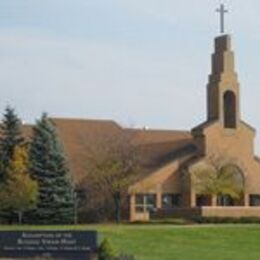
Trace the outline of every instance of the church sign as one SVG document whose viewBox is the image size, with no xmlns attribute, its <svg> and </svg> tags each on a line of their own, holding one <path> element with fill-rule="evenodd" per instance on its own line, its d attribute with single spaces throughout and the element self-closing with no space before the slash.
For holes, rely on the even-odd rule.
<svg viewBox="0 0 260 260">
<path fill-rule="evenodd" d="M 97 244 L 97 231 L 2 231 L 0 234 L 0 258 L 31 258 L 40 257 L 54 259 L 56 258 L 61 259 L 80 259 L 89 260 L 96 259 L 95 256 L 97 252 L 98 245 Z"/>
</svg>

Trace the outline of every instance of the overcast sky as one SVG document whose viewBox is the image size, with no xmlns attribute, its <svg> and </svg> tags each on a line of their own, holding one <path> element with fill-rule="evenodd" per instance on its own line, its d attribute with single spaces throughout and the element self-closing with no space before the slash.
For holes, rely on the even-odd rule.
<svg viewBox="0 0 260 260">
<path fill-rule="evenodd" d="M 0 0 L 0 106 L 1 112 L 7 104 L 15 107 L 21 118 L 30 123 L 44 111 L 55 117 L 63 117 L 113 119 L 125 126 L 171 129 L 189 129 L 204 120 L 206 116 L 206 87 L 208 75 L 210 71 L 210 56 L 213 50 L 213 38 L 218 35 L 219 16 L 214 12 L 221 2 L 216 0 L 43 0 Z M 260 0 L 232 0 L 224 2 L 229 10 L 226 20 L 227 32 L 232 34 L 233 46 L 236 56 L 236 67 L 241 85 L 242 118 L 260 131 Z M 257 146 L 260 153 L 260 138 Z"/>
</svg>

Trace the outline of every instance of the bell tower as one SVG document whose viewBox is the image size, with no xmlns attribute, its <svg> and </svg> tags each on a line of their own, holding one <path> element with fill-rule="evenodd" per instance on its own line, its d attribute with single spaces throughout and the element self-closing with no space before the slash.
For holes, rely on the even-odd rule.
<svg viewBox="0 0 260 260">
<path fill-rule="evenodd" d="M 212 56 L 212 71 L 209 77 L 209 82 L 207 86 L 207 117 L 208 121 L 212 121 L 219 120 L 223 127 L 223 128 L 236 129 L 240 121 L 240 100 L 239 85 L 236 72 L 234 66 L 234 54 L 231 48 L 231 35 L 221 35 L 215 39 L 215 48 L 214 52 Z"/>
</svg>

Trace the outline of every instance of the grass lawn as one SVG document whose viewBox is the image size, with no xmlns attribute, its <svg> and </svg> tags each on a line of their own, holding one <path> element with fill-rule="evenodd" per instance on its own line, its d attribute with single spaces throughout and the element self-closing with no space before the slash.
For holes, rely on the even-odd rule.
<svg viewBox="0 0 260 260">
<path fill-rule="evenodd" d="M 219 260 L 260 260 L 260 225 L 228 225 L 192 226 L 156 225 L 96 225 L 61 227 L 35 227 L 25 226 L 21 227 L 13 226 L 0 226 L 0 230 L 16 230 L 20 228 L 24 230 L 41 229 L 75 229 L 98 230 L 102 237 L 107 237 L 118 251 L 135 255 L 138 260 Z"/>
</svg>

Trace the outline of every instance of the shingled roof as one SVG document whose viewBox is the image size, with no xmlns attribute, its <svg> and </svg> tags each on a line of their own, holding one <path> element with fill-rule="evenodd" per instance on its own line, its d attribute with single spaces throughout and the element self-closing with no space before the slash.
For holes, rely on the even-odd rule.
<svg viewBox="0 0 260 260">
<path fill-rule="evenodd" d="M 124 128 L 115 122 L 110 120 L 90 120 L 78 119 L 56 118 L 51 118 L 57 129 L 58 134 L 63 145 L 68 158 L 70 168 L 73 174 L 73 177 L 76 183 L 80 183 L 80 181 L 86 177 L 86 166 L 88 155 L 88 145 L 95 145 L 97 140 L 103 140 L 99 137 L 112 137 L 121 133 L 131 134 L 133 143 L 139 147 L 139 151 L 141 152 L 142 162 L 144 167 L 145 173 L 151 172 L 173 158 L 180 156 L 184 153 L 189 152 L 193 152 L 194 148 L 193 141 L 191 134 L 187 131 L 162 130 L 144 129 L 138 129 Z M 23 125 L 23 134 L 28 137 L 32 134 L 32 125 Z"/>
<path fill-rule="evenodd" d="M 88 156 L 88 151 L 86 146 L 89 144 L 95 144 L 95 140 L 98 140 L 100 136 L 112 136 L 121 133 L 127 133 L 132 134 L 134 144 L 140 147 L 140 152 L 141 150 L 144 165 L 147 171 L 151 171 L 157 167 L 158 167 L 173 155 L 175 151 L 192 143 L 192 137 L 189 131 L 152 130 L 142 129 L 135 129 L 123 128 L 114 121 L 106 120 L 90 120 L 72 119 L 52 118 L 69 159 L 69 163 L 76 182 L 77 183 L 86 176 L 86 163 Z"/>
</svg>

